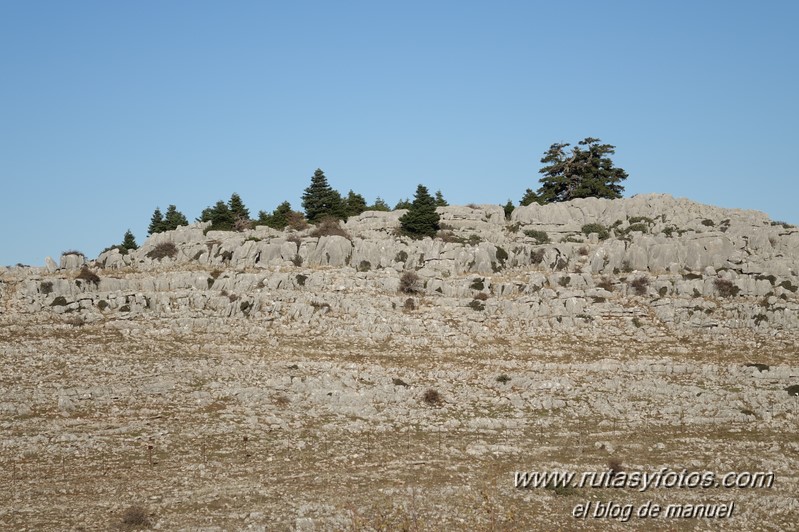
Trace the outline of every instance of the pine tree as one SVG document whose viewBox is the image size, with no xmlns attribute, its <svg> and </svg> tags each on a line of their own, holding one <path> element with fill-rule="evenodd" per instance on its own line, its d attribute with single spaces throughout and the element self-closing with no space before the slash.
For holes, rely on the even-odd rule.
<svg viewBox="0 0 799 532">
<path fill-rule="evenodd" d="M 387 203 L 380 197 L 378 196 L 375 200 L 374 204 L 368 207 L 367 210 L 374 211 L 379 211 L 388 212 L 392 210 Z"/>
<path fill-rule="evenodd" d="M 362 195 L 355 193 L 351 190 L 350 190 L 345 201 L 346 205 L 346 217 L 356 216 L 367 210 L 367 207 L 365 199 Z"/>
<path fill-rule="evenodd" d="M 541 186 L 537 193 L 542 203 L 567 201 L 578 198 L 595 197 L 612 199 L 621 198 L 624 188 L 620 183 L 629 176 L 623 169 L 614 167 L 609 155 L 615 154 L 615 147 L 608 144 L 601 144 L 599 139 L 588 137 L 581 141 L 568 154 L 565 149 L 571 145 L 567 143 L 554 143 L 540 161 L 546 165 L 538 171 L 544 176 L 540 179 Z"/>
<path fill-rule="evenodd" d="M 512 213 L 515 208 L 512 201 L 509 198 L 507 202 L 503 207 L 506 219 L 510 219 Z"/>
<path fill-rule="evenodd" d="M 420 184 L 417 188 L 413 201 L 408 211 L 400 219 L 401 226 L 404 233 L 414 238 L 422 238 L 426 236 L 434 237 L 439 229 L 439 223 L 440 217 L 436 210 L 436 201 L 429 193 L 427 188 Z"/>
<path fill-rule="evenodd" d="M 151 218 L 150 224 L 148 228 L 148 235 L 163 232 L 165 229 L 163 216 L 160 210 L 157 206 Z"/>
<path fill-rule="evenodd" d="M 449 206 L 448 202 L 445 200 L 441 191 L 442 190 L 438 190 L 435 194 L 435 202 L 437 207 L 444 207 Z"/>
<path fill-rule="evenodd" d="M 235 220 L 227 204 L 220 199 L 213 207 L 209 207 L 203 210 L 199 221 L 204 222 L 211 222 L 210 230 L 227 230 L 229 231 L 234 229 Z"/>
<path fill-rule="evenodd" d="M 173 230 L 180 226 L 188 225 L 188 221 L 186 217 L 179 211 L 177 209 L 175 205 L 169 205 L 165 216 L 163 226 L 165 230 Z"/>
<path fill-rule="evenodd" d="M 302 205 L 305 211 L 306 220 L 310 223 L 315 223 L 325 216 L 332 216 L 339 219 L 346 219 L 345 206 L 340 194 L 329 185 L 326 177 L 321 169 L 317 169 L 314 174 L 311 180 L 311 184 L 305 189 L 302 198 Z"/>
<path fill-rule="evenodd" d="M 393 210 L 409 209 L 411 208 L 411 204 L 410 200 L 406 198 L 407 199 L 402 199 L 398 201 Z"/>
<path fill-rule="evenodd" d="M 125 249 L 127 251 L 135 250 L 139 248 L 136 242 L 133 234 L 129 228 L 124 235 L 122 243 L 120 247 Z"/>
<path fill-rule="evenodd" d="M 520 206 L 525 206 L 529 205 L 533 203 L 543 204 L 544 202 L 542 198 L 534 191 L 532 189 L 528 188 L 522 198 L 520 202 Z"/>
<path fill-rule="evenodd" d="M 234 220 L 249 220 L 250 216 L 249 210 L 245 206 L 241 198 L 237 193 L 233 193 L 230 198 L 228 203 L 228 207 Z"/>
<path fill-rule="evenodd" d="M 259 218 L 256 224 L 259 225 L 265 225 L 282 231 L 288 224 L 290 216 L 292 212 L 291 206 L 288 201 L 283 201 L 271 214 L 267 214 L 264 210 L 259 212 Z"/>
</svg>

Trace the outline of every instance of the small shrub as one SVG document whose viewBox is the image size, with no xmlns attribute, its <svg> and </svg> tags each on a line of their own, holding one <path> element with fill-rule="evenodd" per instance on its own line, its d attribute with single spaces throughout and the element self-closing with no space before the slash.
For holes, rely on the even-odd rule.
<svg viewBox="0 0 799 532">
<path fill-rule="evenodd" d="M 713 220 L 709 219 L 703 219 L 701 223 L 702 225 L 707 227 L 711 227 L 715 226 L 715 224 Z"/>
<path fill-rule="evenodd" d="M 261 241 L 261 239 L 257 237 L 252 236 L 248 236 L 245 240 L 245 242 L 251 241 L 256 243 Z"/>
<path fill-rule="evenodd" d="M 530 260 L 532 264 L 536 264 L 537 265 L 542 263 L 544 258 L 545 253 L 545 249 L 538 249 L 531 252 Z"/>
<path fill-rule="evenodd" d="M 290 405 L 290 401 L 287 396 L 281 393 L 279 393 L 272 396 L 271 403 L 280 408 L 285 408 Z"/>
<path fill-rule="evenodd" d="M 129 529 L 134 528 L 148 528 L 152 525 L 146 510 L 140 506 L 131 506 L 124 511 L 122 515 L 122 524 L 124 527 Z"/>
<path fill-rule="evenodd" d="M 105 300 L 101 300 L 97 303 L 97 307 L 98 307 L 100 311 L 104 311 L 109 307 L 109 303 Z"/>
<path fill-rule="evenodd" d="M 228 297 L 229 301 L 232 303 L 238 300 L 239 296 L 235 294 L 229 294 Z"/>
<path fill-rule="evenodd" d="M 501 247 L 497 247 L 496 253 L 496 257 L 499 262 L 503 267 L 509 256 L 506 250 Z"/>
<path fill-rule="evenodd" d="M 85 264 L 81 269 L 79 273 L 76 277 L 76 279 L 84 280 L 88 283 L 93 284 L 96 286 L 100 283 L 100 277 L 89 269 Z"/>
<path fill-rule="evenodd" d="M 342 228 L 337 218 L 330 216 L 324 216 L 315 229 L 311 231 L 310 235 L 313 237 L 332 236 L 341 236 L 351 241 L 351 238 L 347 231 Z"/>
<path fill-rule="evenodd" d="M 763 321 L 768 322 L 768 318 L 764 313 L 763 315 L 762 313 L 755 316 L 754 317 L 754 322 L 756 326 L 759 326 Z"/>
<path fill-rule="evenodd" d="M 666 286 L 662 286 L 658 291 L 660 297 L 664 297 L 666 296 L 668 292 L 668 288 Z"/>
<path fill-rule="evenodd" d="M 406 294 L 412 294 L 417 293 L 421 291 L 419 285 L 419 276 L 414 272 L 407 271 L 403 273 L 400 278 L 399 291 Z"/>
<path fill-rule="evenodd" d="M 248 301 L 242 301 L 240 305 L 240 309 L 243 314 L 248 315 L 250 310 L 252 306 L 252 303 Z"/>
<path fill-rule="evenodd" d="M 639 328 L 643 326 L 643 325 L 639 318 L 638 317 L 634 317 L 632 320 L 633 325 L 637 328 Z"/>
<path fill-rule="evenodd" d="M 645 224 L 641 223 L 637 223 L 635 224 L 631 224 L 627 229 L 627 233 L 634 232 L 648 233 L 649 227 Z"/>
<path fill-rule="evenodd" d="M 722 279 L 714 279 L 714 285 L 716 290 L 720 296 L 725 298 L 730 297 L 737 295 L 740 290 L 734 283 L 728 280 Z"/>
<path fill-rule="evenodd" d="M 781 226 L 785 229 L 790 229 L 795 228 L 795 226 L 786 222 L 782 221 L 772 221 L 770 226 Z"/>
<path fill-rule="evenodd" d="M 640 223 L 644 223 L 649 225 L 653 225 L 655 223 L 654 220 L 648 217 L 644 216 L 633 216 L 628 220 L 631 225 L 637 224 Z"/>
<path fill-rule="evenodd" d="M 567 276 L 560 277 L 558 280 L 558 284 L 562 287 L 567 287 L 571 281 L 571 277 L 567 275 Z"/>
<path fill-rule="evenodd" d="M 76 250 L 67 250 L 62 252 L 62 255 L 66 256 L 67 255 L 73 255 L 78 256 L 85 257 L 85 254 L 83 252 Z"/>
<path fill-rule="evenodd" d="M 119 308 L 120 313 L 121 312 L 130 312 L 130 306 L 127 304 L 124 305 Z"/>
<path fill-rule="evenodd" d="M 65 297 L 63 296 L 57 296 L 50 305 L 51 307 L 58 306 L 65 306 L 67 305 L 67 301 Z"/>
<path fill-rule="evenodd" d="M 474 296 L 474 300 L 475 299 L 482 301 L 486 301 L 489 297 L 488 294 L 484 292 L 480 292 Z"/>
<path fill-rule="evenodd" d="M 295 254 L 294 258 L 291 259 L 291 262 L 295 265 L 293 266 L 299 267 L 303 264 L 303 259 L 299 254 Z"/>
<path fill-rule="evenodd" d="M 474 279 L 470 286 L 471 290 L 482 290 L 485 288 L 484 279 L 482 278 L 478 278 Z"/>
<path fill-rule="evenodd" d="M 779 286 L 794 293 L 797 292 L 798 287 L 797 286 L 792 284 L 789 280 L 785 280 L 778 285 Z"/>
<path fill-rule="evenodd" d="M 395 255 L 395 262 L 406 262 L 408 258 L 408 255 L 406 251 L 402 250 Z"/>
<path fill-rule="evenodd" d="M 605 290 L 609 292 L 613 292 L 614 290 L 614 285 L 611 279 L 607 277 L 603 277 L 600 282 L 597 283 L 596 286 Z"/>
<path fill-rule="evenodd" d="M 637 295 L 642 296 L 647 293 L 650 282 L 648 277 L 642 276 L 644 277 L 639 277 L 630 282 L 630 286 L 632 287 L 634 291 Z"/>
<path fill-rule="evenodd" d="M 473 246 L 480 244 L 483 240 L 480 236 L 475 234 L 471 234 L 467 239 L 467 243 Z"/>
<path fill-rule="evenodd" d="M 443 405 L 443 399 L 438 391 L 432 388 L 428 388 L 423 394 L 422 398 L 423 402 L 430 406 L 437 407 Z"/>
<path fill-rule="evenodd" d="M 416 305 L 413 299 L 414 298 L 407 298 L 405 301 L 403 306 L 404 310 L 409 311 L 413 311 L 416 309 Z"/>
<path fill-rule="evenodd" d="M 582 226 L 581 231 L 587 236 L 592 233 L 596 233 L 601 241 L 609 238 L 610 234 L 608 229 L 604 225 L 596 223 L 590 223 Z"/>
<path fill-rule="evenodd" d="M 746 366 L 744 367 L 749 367 L 756 368 L 761 373 L 765 371 L 769 371 L 771 367 L 767 364 L 759 363 L 748 363 L 744 365 Z"/>
<path fill-rule="evenodd" d="M 304 217 L 302 213 L 296 211 L 292 211 L 286 215 L 287 227 L 293 230 L 298 231 L 302 231 L 308 228 L 308 224 Z"/>
<path fill-rule="evenodd" d="M 584 247 L 579 248 L 578 253 L 581 256 L 586 256 L 590 253 L 589 252 L 588 248 Z"/>
<path fill-rule="evenodd" d="M 483 311 L 485 308 L 485 304 L 478 299 L 473 299 L 468 305 L 472 310 L 477 311 Z"/>
<path fill-rule="evenodd" d="M 305 286 L 305 283 L 307 279 L 307 276 L 302 274 L 297 274 L 295 278 L 298 286 Z"/>
<path fill-rule="evenodd" d="M 363 260 L 359 263 L 358 270 L 360 272 L 367 272 L 371 270 L 371 264 L 369 261 Z"/>
<path fill-rule="evenodd" d="M 501 374 L 496 378 L 496 382 L 498 382 L 502 384 L 507 384 L 511 379 L 509 376 L 505 374 Z"/>
<path fill-rule="evenodd" d="M 53 292 L 53 282 L 51 281 L 43 281 L 40 285 L 40 293 L 44 295 L 47 295 Z"/>
<path fill-rule="evenodd" d="M 785 391 L 787 391 L 789 395 L 794 396 L 799 396 L 799 385 L 792 385 L 785 388 Z"/>
<path fill-rule="evenodd" d="M 166 257 L 170 258 L 174 258 L 177 254 L 177 249 L 174 243 L 169 242 L 165 242 L 157 245 L 145 255 L 152 260 L 161 260 Z"/>
<path fill-rule="evenodd" d="M 446 243 L 462 243 L 460 244 L 467 242 L 463 238 L 456 235 L 451 231 L 447 230 L 439 230 L 435 237 L 440 239 Z"/>
<path fill-rule="evenodd" d="M 549 243 L 550 239 L 548 235 L 545 231 L 535 230 L 525 230 L 524 233 L 527 236 L 534 239 L 536 242 L 536 244 L 542 244 Z"/>
<path fill-rule="evenodd" d="M 475 210 L 480 208 L 477 204 L 473 203 L 470 203 L 465 206 L 471 209 Z"/>
</svg>

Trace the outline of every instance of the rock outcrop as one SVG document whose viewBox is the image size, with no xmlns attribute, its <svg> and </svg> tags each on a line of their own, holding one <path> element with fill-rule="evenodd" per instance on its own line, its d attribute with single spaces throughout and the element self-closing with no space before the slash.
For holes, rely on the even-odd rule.
<svg viewBox="0 0 799 532">
<path fill-rule="evenodd" d="M 521 334 L 528 328 L 582 329 L 602 334 L 651 334 L 655 329 L 679 333 L 745 331 L 774 336 L 794 334 L 799 327 L 799 229 L 770 219 L 761 212 L 724 209 L 662 195 L 642 195 L 620 200 L 583 199 L 561 204 L 521 206 L 506 220 L 502 207 L 491 205 L 439 208 L 443 233 L 436 239 L 413 240 L 398 234 L 400 212 L 366 212 L 342 224 L 349 236 L 311 236 L 311 231 L 277 231 L 263 226 L 246 232 L 208 231 L 207 224 L 196 224 L 153 235 L 139 249 L 125 254 L 115 248 L 88 262 L 75 251 L 62 256 L 57 271 L 50 260 L 45 268 L 11 268 L 2 272 L 4 312 L 66 314 L 88 321 L 141 316 L 205 319 L 236 317 L 251 319 L 258 327 L 274 324 L 319 330 L 344 328 L 373 339 L 399 333 L 454 334 L 454 329 L 483 335 L 497 329 Z M 410 271 L 420 279 L 418 293 L 399 293 L 400 277 Z M 100 279 L 82 275 L 84 264 Z"/>
</svg>

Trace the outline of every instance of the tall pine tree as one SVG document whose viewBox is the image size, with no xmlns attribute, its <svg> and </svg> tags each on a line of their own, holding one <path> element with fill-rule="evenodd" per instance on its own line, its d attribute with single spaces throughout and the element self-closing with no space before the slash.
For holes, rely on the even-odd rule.
<svg viewBox="0 0 799 532">
<path fill-rule="evenodd" d="M 186 217 L 179 211 L 177 209 L 175 205 L 169 205 L 164 219 L 164 224 L 165 230 L 171 230 L 175 229 L 180 226 L 188 225 L 188 221 Z"/>
<path fill-rule="evenodd" d="M 302 198 L 302 205 L 305 211 L 306 220 L 310 223 L 315 223 L 319 221 L 325 216 L 332 216 L 338 219 L 346 219 L 346 215 L 344 203 L 339 192 L 335 191 L 329 184 L 326 177 L 321 169 L 317 169 L 314 174 L 311 180 L 311 184 L 305 189 Z"/>
<path fill-rule="evenodd" d="M 440 216 L 436 211 L 436 201 L 429 193 L 427 188 L 420 184 L 417 188 L 413 201 L 410 206 L 408 211 L 399 219 L 402 229 L 405 234 L 414 238 L 422 238 L 426 236 L 434 237 L 439 229 Z"/>
<path fill-rule="evenodd" d="M 165 229 L 164 225 L 164 221 L 163 214 L 157 206 L 151 218 L 151 221 L 148 228 L 148 235 L 163 232 Z"/>
</svg>

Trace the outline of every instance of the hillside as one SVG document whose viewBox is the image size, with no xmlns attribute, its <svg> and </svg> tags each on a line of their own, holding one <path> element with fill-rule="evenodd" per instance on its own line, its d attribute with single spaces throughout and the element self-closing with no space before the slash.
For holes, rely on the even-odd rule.
<svg viewBox="0 0 799 532">
<path fill-rule="evenodd" d="M 400 212 L 366 212 L 341 224 L 346 235 L 312 236 L 313 227 L 300 232 L 262 227 L 243 232 L 208 231 L 205 223 L 153 235 L 137 250 L 124 254 L 115 248 L 92 260 L 74 251 L 40 267 L 0 268 L 0 354 L 3 360 L 2 397 L 3 481 L 15 485 L 0 518 L 15 527 L 108 529 L 129 505 L 142 505 L 164 529 L 377 529 L 381 518 L 393 528 L 415 519 L 421 529 L 547 529 L 539 515 L 549 515 L 569 529 L 592 529 L 597 523 L 572 519 L 571 508 L 589 498 L 642 502 L 737 501 L 737 514 L 726 520 L 679 521 L 687 526 L 788 529 L 797 519 L 799 395 L 799 230 L 754 211 L 722 209 L 660 194 L 617 200 L 588 199 L 516 208 L 508 220 L 497 205 L 439 207 L 443 235 L 416 241 L 398 234 Z M 600 470 L 616 459 L 632 472 L 659 469 L 774 471 L 779 483 L 772 489 L 651 490 L 646 492 L 581 489 L 563 494 L 544 489 L 514 490 L 514 470 Z M 625 524 L 611 519 L 603 524 L 625 530 Z"/>
</svg>

